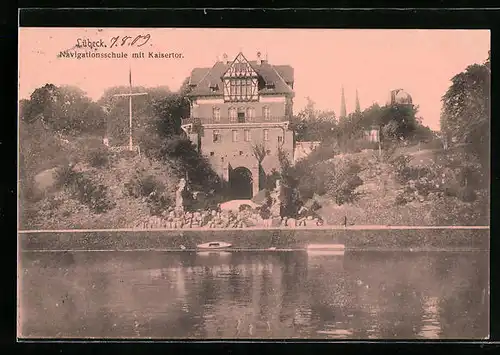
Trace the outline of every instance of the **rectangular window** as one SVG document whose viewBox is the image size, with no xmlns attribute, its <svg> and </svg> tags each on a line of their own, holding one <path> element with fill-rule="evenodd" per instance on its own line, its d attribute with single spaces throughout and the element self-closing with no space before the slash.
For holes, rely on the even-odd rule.
<svg viewBox="0 0 500 355">
<path fill-rule="evenodd" d="M 244 138 L 246 142 L 249 142 L 251 139 L 251 134 L 249 129 L 246 129 L 244 132 Z"/>
<path fill-rule="evenodd" d="M 268 141 L 269 139 L 269 131 L 268 129 L 264 129 L 264 141 Z"/>
<path fill-rule="evenodd" d="M 282 136 L 278 136 L 278 143 L 283 143 L 283 137 Z"/>
<path fill-rule="evenodd" d="M 252 121 L 252 120 L 255 116 L 255 109 L 251 107 L 249 108 L 247 108 L 246 113 L 247 119 L 248 121 Z"/>
<path fill-rule="evenodd" d="M 270 111 L 269 107 L 265 106 L 264 108 L 263 106 L 263 116 L 266 121 L 270 119 Z"/>
<path fill-rule="evenodd" d="M 221 140 L 220 134 L 219 130 L 214 130 L 213 133 L 213 142 L 215 143 L 219 143 Z"/>
<path fill-rule="evenodd" d="M 229 116 L 230 122 L 236 122 L 237 117 L 237 113 L 236 109 L 232 108 L 230 108 L 229 111 Z"/>
<path fill-rule="evenodd" d="M 213 120 L 217 122 L 221 121 L 220 120 L 220 108 L 215 107 L 214 109 L 213 107 Z"/>
<path fill-rule="evenodd" d="M 241 82 L 243 81 L 239 80 L 236 80 L 235 86 L 236 90 L 235 95 L 236 93 L 237 98 L 241 98 L 241 93 L 242 95 L 241 90 L 242 89 Z"/>
<path fill-rule="evenodd" d="M 226 89 L 225 94 L 225 100 L 238 101 L 245 101 L 257 98 L 252 95 L 255 91 L 255 87 L 256 85 L 252 78 L 233 78 L 228 80 L 225 85 L 228 89 Z"/>
<path fill-rule="evenodd" d="M 238 140 L 238 132 L 237 130 L 233 130 L 232 133 L 232 138 L 233 142 L 237 142 Z"/>
</svg>

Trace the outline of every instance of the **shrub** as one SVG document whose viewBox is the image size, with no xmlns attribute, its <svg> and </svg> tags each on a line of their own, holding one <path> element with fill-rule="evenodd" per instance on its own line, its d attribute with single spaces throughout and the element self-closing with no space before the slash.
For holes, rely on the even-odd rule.
<svg viewBox="0 0 500 355">
<path fill-rule="evenodd" d="M 114 204 L 108 199 L 107 192 L 107 186 L 100 184 L 96 184 L 91 180 L 82 175 L 77 175 L 73 189 L 73 193 L 74 193 L 80 202 L 88 206 L 92 212 L 97 213 L 102 213 L 107 211 L 113 208 Z"/>
<path fill-rule="evenodd" d="M 357 197 L 356 188 L 363 184 L 363 180 L 358 175 L 360 169 L 359 165 L 348 160 L 343 160 L 333 164 L 327 174 L 325 183 L 327 194 L 333 198 L 338 205 L 354 201 Z"/>
<path fill-rule="evenodd" d="M 114 203 L 110 201 L 107 195 L 107 187 L 101 184 L 96 184 L 90 179 L 84 176 L 82 172 L 77 172 L 70 165 L 61 167 L 57 171 L 57 184 L 61 187 L 67 188 L 71 192 L 72 196 L 78 200 L 81 203 L 88 206 L 91 211 L 95 213 L 103 213 L 114 207 Z"/>
<path fill-rule="evenodd" d="M 164 191 L 165 187 L 162 183 L 156 180 L 154 176 L 150 175 L 143 175 L 141 172 L 137 171 L 134 177 L 133 177 L 124 185 L 128 195 L 136 198 L 141 197 L 148 197 L 150 194 L 155 193 L 160 194 Z"/>
<path fill-rule="evenodd" d="M 63 165 L 56 170 L 56 186 L 59 187 L 68 187 L 72 186 L 77 178 L 78 174 L 73 168 L 71 165 Z"/>
<path fill-rule="evenodd" d="M 408 202 L 404 194 L 405 193 L 401 193 L 397 195 L 395 199 L 395 204 L 398 205 L 404 205 Z"/>
<path fill-rule="evenodd" d="M 147 198 L 147 202 L 150 209 L 150 214 L 153 215 L 159 216 L 171 206 L 173 201 L 172 202 L 171 198 L 162 193 L 163 194 L 151 193 Z"/>
<path fill-rule="evenodd" d="M 108 157 L 108 153 L 107 149 L 103 148 L 94 148 L 88 152 L 87 159 L 88 163 L 93 167 L 99 168 L 107 165 L 109 161 Z"/>
<path fill-rule="evenodd" d="M 168 195 L 166 187 L 162 182 L 158 180 L 152 175 L 144 175 L 139 169 L 134 176 L 124 185 L 126 194 L 135 198 L 145 198 L 150 210 L 151 215 L 160 215 L 169 207 L 173 204 L 172 198 Z"/>
<path fill-rule="evenodd" d="M 476 200 L 477 196 L 477 195 L 473 188 L 469 187 L 466 186 L 458 190 L 458 192 L 457 196 L 461 201 L 466 202 L 472 202 Z"/>
</svg>

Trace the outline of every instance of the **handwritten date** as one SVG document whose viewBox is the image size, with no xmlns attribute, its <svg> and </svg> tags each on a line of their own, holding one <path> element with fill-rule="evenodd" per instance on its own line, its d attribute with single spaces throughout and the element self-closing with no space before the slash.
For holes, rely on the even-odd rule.
<svg viewBox="0 0 500 355">
<path fill-rule="evenodd" d="M 141 35 L 143 34 L 134 37 L 128 36 L 115 36 L 110 38 L 109 42 L 106 42 L 101 39 L 97 40 L 94 40 L 86 38 L 78 38 L 77 40 L 76 47 L 80 48 L 84 47 L 92 49 L 96 49 L 99 47 L 108 47 L 108 43 L 110 48 L 128 46 L 132 46 L 141 47 L 148 43 L 151 38 L 150 34 Z"/>
<path fill-rule="evenodd" d="M 150 39 L 151 38 L 150 34 L 145 34 L 147 35 L 139 35 L 134 38 L 135 37 L 125 36 L 118 36 L 112 37 L 110 41 L 111 43 L 110 48 L 121 46 L 134 46 L 140 47 L 146 44 Z"/>
</svg>

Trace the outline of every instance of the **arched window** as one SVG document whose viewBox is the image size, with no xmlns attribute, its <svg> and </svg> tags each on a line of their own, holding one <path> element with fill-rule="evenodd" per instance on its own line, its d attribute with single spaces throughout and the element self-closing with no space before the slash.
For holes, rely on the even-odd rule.
<svg viewBox="0 0 500 355">
<path fill-rule="evenodd" d="M 237 111 L 234 107 L 230 107 L 232 108 L 229 108 L 228 115 L 229 113 L 229 118 L 230 122 L 236 122 L 237 116 Z"/>
<path fill-rule="evenodd" d="M 262 114 L 265 121 L 266 119 L 266 121 L 270 120 L 270 108 L 268 106 L 264 106 L 262 110 Z"/>
</svg>

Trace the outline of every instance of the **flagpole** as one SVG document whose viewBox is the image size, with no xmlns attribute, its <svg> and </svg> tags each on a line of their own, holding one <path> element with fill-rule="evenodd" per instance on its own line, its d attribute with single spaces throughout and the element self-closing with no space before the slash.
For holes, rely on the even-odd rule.
<svg viewBox="0 0 500 355">
<path fill-rule="evenodd" d="M 133 147 L 132 128 L 132 97 L 135 96 L 143 96 L 148 94 L 146 92 L 138 93 L 133 93 L 132 88 L 131 65 L 129 68 L 129 93 L 118 94 L 112 95 L 115 97 L 128 97 L 129 99 L 129 150 L 133 152 Z"/>
</svg>

